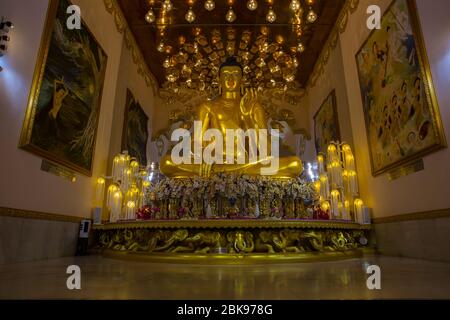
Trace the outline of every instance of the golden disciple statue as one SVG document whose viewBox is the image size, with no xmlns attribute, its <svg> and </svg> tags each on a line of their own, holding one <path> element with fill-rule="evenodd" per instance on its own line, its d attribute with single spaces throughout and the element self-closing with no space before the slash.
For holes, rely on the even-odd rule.
<svg viewBox="0 0 450 320">
<path fill-rule="evenodd" d="M 161 161 L 161 171 L 165 176 L 179 178 L 197 176 L 208 176 L 213 172 L 221 172 L 252 175 L 268 175 L 279 178 L 291 178 L 298 177 L 302 171 L 302 161 L 285 147 L 280 150 L 278 137 L 271 135 L 268 131 L 266 114 L 258 100 L 256 91 L 252 89 L 248 90 L 242 98 L 241 93 L 242 68 L 233 56 L 220 66 L 220 95 L 216 98 L 202 103 L 199 107 L 197 117 L 198 121 L 194 122 L 194 141 L 189 137 L 183 147 L 189 146 L 188 152 L 184 148 L 182 152 L 184 161 L 174 158 L 176 145 Z M 202 153 L 207 150 L 211 151 L 213 161 L 204 159 Z M 183 129 L 187 133 L 176 136 L 172 135 L 172 140 L 177 142 L 179 138 L 184 138 L 188 135 L 187 130 Z M 204 141 L 210 141 L 209 147 Z M 222 136 L 224 140 L 220 142 Z M 194 152 L 191 151 L 193 145 Z"/>
</svg>

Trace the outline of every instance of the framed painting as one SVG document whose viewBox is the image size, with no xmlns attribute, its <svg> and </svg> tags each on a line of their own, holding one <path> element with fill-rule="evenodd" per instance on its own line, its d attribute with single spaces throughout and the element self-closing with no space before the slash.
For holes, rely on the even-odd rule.
<svg viewBox="0 0 450 320">
<path fill-rule="evenodd" d="M 147 165 L 147 152 L 146 154 L 148 138 L 148 117 L 140 105 L 135 99 L 130 90 L 127 90 L 126 103 L 122 139 L 122 150 L 127 150 L 131 157 L 136 158 L 141 165 Z"/>
<path fill-rule="evenodd" d="M 71 3 L 67 0 L 50 0 L 44 30 L 21 136 L 19 146 L 24 149 L 44 158 L 69 168 L 84 175 L 91 176 L 94 157 L 95 145 L 104 79 L 107 62 L 107 56 L 83 20 L 80 29 L 69 30 L 66 26 L 68 16 L 66 12 Z"/>
<path fill-rule="evenodd" d="M 318 110 L 314 117 L 314 123 L 315 145 L 317 154 L 326 153 L 327 148 L 331 141 L 340 141 L 340 132 L 338 116 L 337 110 L 335 90 L 333 90 L 327 97 Z"/>
<path fill-rule="evenodd" d="M 439 149 L 446 147 L 446 141 L 440 116 L 438 104 L 432 83 L 431 75 L 416 7 L 414 0 L 394 0 L 382 17 L 381 28 L 372 32 L 356 55 L 356 60 L 358 72 L 372 168 L 372 174 L 375 176 L 405 165 Z"/>
</svg>

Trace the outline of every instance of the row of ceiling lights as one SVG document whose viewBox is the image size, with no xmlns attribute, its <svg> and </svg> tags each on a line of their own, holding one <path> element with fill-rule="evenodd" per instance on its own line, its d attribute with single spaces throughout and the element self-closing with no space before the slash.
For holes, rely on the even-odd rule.
<svg viewBox="0 0 450 320">
<path fill-rule="evenodd" d="M 164 39 L 167 35 L 165 29 L 173 23 L 170 13 L 174 8 L 171 0 L 147 0 L 151 7 L 145 18 L 149 24 L 156 22 L 161 40 L 157 46 L 157 50 L 168 55 L 163 64 L 166 71 L 167 87 L 176 89 L 184 85 L 189 88 L 196 84 L 200 90 L 207 88 L 217 87 L 217 73 L 221 60 L 225 59 L 226 55 L 237 55 L 244 67 L 244 77 L 253 82 L 252 86 L 257 87 L 265 86 L 272 87 L 280 85 L 284 87 L 293 86 L 299 65 L 296 55 L 305 51 L 305 47 L 301 40 L 305 23 L 314 23 L 318 18 L 312 7 L 316 0 L 290 0 L 289 9 L 294 13 L 290 22 L 297 41 L 295 46 L 290 47 L 283 35 L 276 35 L 274 44 L 269 41 L 269 25 L 260 27 L 260 35 L 256 37 L 253 46 L 250 41 L 251 32 L 247 30 L 243 32 L 241 41 L 236 49 L 235 44 L 236 31 L 231 26 L 237 18 L 233 10 L 234 0 L 226 0 L 229 8 L 225 18 L 230 24 L 227 33 L 226 39 L 222 44 L 221 33 L 218 29 L 212 30 L 211 41 L 212 48 L 207 38 L 202 35 L 202 29 L 198 26 L 192 28 L 196 40 L 192 43 L 188 43 L 186 37 L 182 35 L 178 38 L 180 51 L 174 54 L 172 45 L 166 45 Z M 190 23 L 194 22 L 196 17 L 193 11 L 194 0 L 186 0 L 189 9 L 184 18 Z M 272 24 L 276 20 L 276 15 L 273 9 L 274 0 L 265 0 L 269 6 L 269 10 L 265 19 Z M 211 11 L 216 8 L 216 2 L 212 0 L 205 0 L 204 5 L 206 10 Z M 258 0 L 249 0 L 246 7 L 253 12 L 258 8 Z M 154 9 L 160 9 L 158 18 L 155 17 Z M 208 55 L 209 63 L 202 54 L 203 50 Z M 303 9 L 308 7 L 308 11 Z"/>
<path fill-rule="evenodd" d="M 235 0 L 227 0 L 227 5 L 230 7 L 225 16 L 225 20 L 230 23 L 236 22 L 237 16 L 233 8 Z M 185 16 L 185 20 L 189 23 L 193 23 L 196 19 L 196 15 L 192 8 L 195 3 L 195 0 L 187 0 L 187 4 L 189 8 Z M 266 21 L 270 23 L 274 23 L 278 17 L 273 9 L 274 0 L 265 0 L 269 6 L 269 9 L 266 15 Z M 145 18 L 148 23 L 152 23 L 156 21 L 156 16 L 154 10 L 155 0 L 149 0 L 150 8 L 145 17 Z M 307 5 L 310 7 L 307 15 L 307 21 L 310 23 L 314 23 L 318 17 L 312 8 L 314 0 L 306 0 Z M 303 12 L 300 0 L 291 0 L 289 7 L 296 15 L 300 16 Z M 174 9 L 171 0 L 163 0 L 161 7 L 162 10 L 167 13 Z M 216 5 L 214 0 L 206 0 L 203 7 L 208 11 L 212 11 L 215 9 Z M 253 11 L 258 8 L 258 4 L 257 0 L 248 0 L 247 5 L 248 10 Z"/>
</svg>

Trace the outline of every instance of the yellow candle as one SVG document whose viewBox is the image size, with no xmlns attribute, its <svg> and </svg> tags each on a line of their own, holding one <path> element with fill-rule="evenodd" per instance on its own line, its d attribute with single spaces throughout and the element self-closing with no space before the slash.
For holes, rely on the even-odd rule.
<svg viewBox="0 0 450 320">
<path fill-rule="evenodd" d="M 137 203 L 133 201 L 129 201 L 127 202 L 126 213 L 126 218 L 127 220 L 131 220 L 135 219 L 136 204 Z"/>
<path fill-rule="evenodd" d="M 355 199 L 354 203 L 355 217 L 355 218 L 358 223 L 362 223 L 363 221 L 363 206 L 364 204 L 362 200 L 360 199 Z"/>
<path fill-rule="evenodd" d="M 103 203 L 104 194 L 105 188 L 105 179 L 102 177 L 101 177 L 97 179 L 96 186 L 95 205 L 97 207 L 102 207 Z"/>
</svg>

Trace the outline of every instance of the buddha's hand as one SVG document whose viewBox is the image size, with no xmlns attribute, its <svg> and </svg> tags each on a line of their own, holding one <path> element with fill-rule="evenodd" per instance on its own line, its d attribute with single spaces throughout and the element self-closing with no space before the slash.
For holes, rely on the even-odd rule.
<svg viewBox="0 0 450 320">
<path fill-rule="evenodd" d="M 257 98 L 257 93 L 256 89 L 250 88 L 252 89 L 247 89 L 245 94 L 242 98 L 240 103 L 240 107 L 242 114 L 246 116 L 251 114 L 253 109 L 253 108 L 257 102 L 258 96 Z"/>
</svg>

